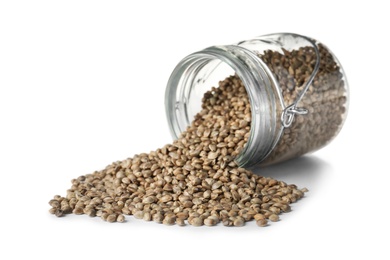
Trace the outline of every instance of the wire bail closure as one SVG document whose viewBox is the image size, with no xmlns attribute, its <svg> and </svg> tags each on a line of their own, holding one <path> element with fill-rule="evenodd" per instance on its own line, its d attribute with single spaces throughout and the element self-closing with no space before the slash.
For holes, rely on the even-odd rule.
<svg viewBox="0 0 390 260">
<path fill-rule="evenodd" d="M 319 50 L 316 44 L 313 40 L 312 40 L 307 39 L 312 43 L 317 58 L 316 61 L 316 65 L 315 63 L 314 69 L 308 80 L 304 83 L 306 85 L 305 86 L 301 92 L 292 104 L 286 107 L 285 105 L 283 111 L 281 115 L 281 121 L 284 128 L 289 128 L 292 124 L 296 115 L 303 115 L 308 114 L 309 111 L 305 108 L 301 108 L 297 107 L 299 102 L 300 102 L 309 88 L 318 72 L 320 64 L 320 55 Z"/>
</svg>

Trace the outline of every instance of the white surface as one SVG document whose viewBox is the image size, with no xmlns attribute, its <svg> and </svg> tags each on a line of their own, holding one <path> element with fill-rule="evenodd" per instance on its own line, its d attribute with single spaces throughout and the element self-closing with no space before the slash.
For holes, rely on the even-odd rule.
<svg viewBox="0 0 390 260">
<path fill-rule="evenodd" d="M 164 1 L 135 1 L 143 3 L 132 4 L 128 1 L 49 1 L 0 1 L 0 161 L 1 176 L 0 203 L 0 259 L 113 259 L 117 258 L 158 259 L 287 259 L 389 259 L 389 192 L 388 134 L 389 64 L 390 56 L 387 45 L 390 40 L 387 25 L 390 21 L 384 1 L 354 1 L 352 6 L 342 1 L 318 3 L 314 1 L 224 1 L 218 4 L 211 1 L 178 2 Z M 164 113 L 164 89 L 170 73 L 182 57 L 211 45 L 231 43 L 258 35 L 286 31 L 312 36 L 328 45 L 345 67 L 351 90 L 350 114 L 344 128 L 336 140 L 323 150 L 302 158 L 263 170 L 264 174 L 310 189 L 305 199 L 293 205 L 293 212 L 281 216 L 282 221 L 265 228 L 257 228 L 253 222 L 242 228 L 171 227 L 130 219 L 125 224 L 110 224 L 83 216 L 71 216 L 59 219 L 49 214 L 47 202 L 56 194 L 65 195 L 72 178 L 100 169 L 113 161 L 126 158 L 140 152 L 147 152 L 171 141 Z"/>
</svg>

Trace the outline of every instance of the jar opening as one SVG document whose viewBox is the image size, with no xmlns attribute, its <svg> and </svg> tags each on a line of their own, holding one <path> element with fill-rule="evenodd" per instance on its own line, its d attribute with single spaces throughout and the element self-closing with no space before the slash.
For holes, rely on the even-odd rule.
<svg viewBox="0 0 390 260">
<path fill-rule="evenodd" d="M 266 67 L 258 57 L 253 53 L 239 46 L 218 46 L 208 48 L 202 51 L 190 55 L 183 59 L 177 66 L 173 72 L 168 82 L 166 94 L 166 112 L 172 136 L 176 139 L 190 124 L 194 117 L 201 109 L 201 100 L 205 92 L 210 90 L 214 86 L 218 86 L 218 82 L 232 75 L 236 74 L 242 81 L 246 89 L 250 100 L 252 120 L 250 134 L 248 141 L 239 155 L 235 159 L 238 165 L 244 167 L 249 167 L 265 158 L 275 145 L 276 136 L 280 133 L 278 121 L 276 122 L 278 106 L 275 96 L 273 75 L 266 72 Z"/>
</svg>

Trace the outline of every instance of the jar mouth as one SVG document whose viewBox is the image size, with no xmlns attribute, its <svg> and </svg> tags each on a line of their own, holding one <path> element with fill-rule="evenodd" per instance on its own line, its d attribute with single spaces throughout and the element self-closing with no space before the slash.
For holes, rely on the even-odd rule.
<svg viewBox="0 0 390 260">
<path fill-rule="evenodd" d="M 192 54 L 184 58 L 175 68 L 168 82 L 165 97 L 165 105 L 167 118 L 171 133 L 174 139 L 177 139 L 184 130 L 189 126 L 195 115 L 201 108 L 200 102 L 205 92 L 218 85 L 218 82 L 235 73 L 242 81 L 246 89 L 250 101 L 252 122 L 249 137 L 247 142 L 243 149 L 235 159 L 236 163 L 241 167 L 249 168 L 258 164 L 266 158 L 276 144 L 281 129 L 279 124 L 276 120 L 279 106 L 275 93 L 277 81 L 262 60 L 258 58 L 256 54 L 242 47 L 234 45 L 229 45 L 225 46 L 214 46 Z"/>
</svg>

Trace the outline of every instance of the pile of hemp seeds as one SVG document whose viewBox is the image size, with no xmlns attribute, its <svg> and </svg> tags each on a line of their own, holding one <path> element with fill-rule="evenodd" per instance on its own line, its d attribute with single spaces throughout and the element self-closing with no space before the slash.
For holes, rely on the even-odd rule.
<svg viewBox="0 0 390 260">
<path fill-rule="evenodd" d="M 49 202 L 51 208 L 49 212 L 59 217 L 72 213 L 78 215 L 84 214 L 93 217 L 99 217 L 106 222 L 125 222 L 125 215 L 132 215 L 138 219 L 171 225 L 214 226 L 220 223 L 225 226 L 244 226 L 246 222 L 254 220 L 259 227 L 267 226 L 269 221 L 279 221 L 279 214 L 291 211 L 290 204 L 302 198 L 307 189 L 299 189 L 296 185 L 257 175 L 248 170 L 238 167 L 234 160 L 243 148 L 248 140 L 251 124 L 251 108 L 245 88 L 239 78 L 234 75 L 225 79 L 205 94 L 202 100 L 202 109 L 195 117 L 190 126 L 172 143 L 149 153 L 139 154 L 125 160 L 112 163 L 102 170 L 73 179 L 65 197 L 57 195 Z M 288 133 L 289 137 L 281 140 L 281 145 L 277 146 L 271 156 L 285 153 L 286 142 L 296 142 L 306 138 L 306 134 L 312 134 L 318 114 L 327 111 L 334 111 L 327 116 L 329 135 L 334 135 L 341 123 L 344 111 L 345 99 L 334 102 L 328 92 L 340 91 L 343 87 L 342 76 L 338 66 L 326 49 L 322 48 L 320 69 L 313 84 L 316 88 L 311 87 L 306 95 L 307 100 L 315 100 L 314 96 L 321 94 L 329 96 L 329 102 L 319 105 L 320 111 L 312 110 L 312 114 L 306 118 L 298 116 Z M 268 50 L 260 56 L 276 75 L 281 84 L 285 100 L 293 100 L 305 78 L 314 69 L 315 57 L 309 58 L 314 49 L 307 47 L 294 51 L 281 53 Z M 298 154 L 311 149 L 313 145 L 309 139 L 289 154 Z M 327 142 L 329 138 L 318 133 L 315 145 Z M 304 59 L 295 60 L 298 55 L 294 52 L 306 54 Z M 302 126 L 306 127 L 310 131 L 302 131 Z"/>
</svg>

